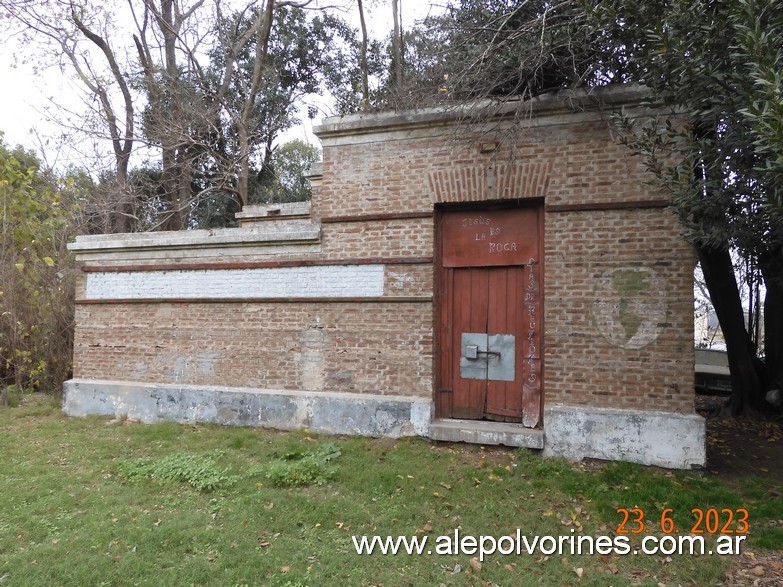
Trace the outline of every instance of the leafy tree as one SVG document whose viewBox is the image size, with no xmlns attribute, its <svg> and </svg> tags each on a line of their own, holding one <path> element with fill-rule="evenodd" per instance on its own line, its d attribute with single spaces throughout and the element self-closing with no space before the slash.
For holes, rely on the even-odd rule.
<svg viewBox="0 0 783 587">
<path fill-rule="evenodd" d="M 42 170 L 36 156 L 19 148 L 11 150 L 0 142 L 0 206 L 2 213 L 2 243 L 0 249 L 0 376 L 3 386 L 2 404 L 7 404 L 7 386 L 13 384 L 19 389 L 54 389 L 67 378 L 71 366 L 73 307 L 73 262 L 66 249 L 67 237 L 73 230 L 73 211 L 80 198 L 83 178 L 76 174 L 61 180 Z"/>
<path fill-rule="evenodd" d="M 653 120 L 638 128 L 627 127 L 626 143 L 645 158 L 662 186 L 669 191 L 675 208 L 697 252 L 709 293 L 725 336 L 732 379 L 731 413 L 771 410 L 764 397 L 767 389 L 783 386 L 783 153 L 783 107 L 781 103 L 783 60 L 783 4 L 770 0 L 691 0 L 636 2 L 621 0 L 605 0 L 588 4 L 589 26 L 609 56 L 608 64 L 620 80 L 645 84 L 658 104 L 670 107 L 683 124 Z M 760 349 L 747 324 L 730 251 L 737 251 L 745 264 L 758 269 L 766 291 L 764 306 L 764 348 Z"/>
<path fill-rule="evenodd" d="M 327 13 L 311 14 L 301 8 L 280 6 L 274 11 L 274 24 L 268 40 L 265 74 L 255 96 L 250 95 L 257 62 L 257 48 L 254 41 L 249 42 L 242 51 L 230 56 L 237 72 L 224 90 L 223 106 L 213 127 L 217 130 L 213 150 L 221 160 L 232 161 L 241 160 L 245 141 L 250 141 L 250 152 L 246 193 L 238 193 L 241 202 L 258 201 L 265 171 L 271 165 L 275 142 L 279 134 L 298 123 L 298 104 L 303 97 L 329 89 L 336 91 L 345 84 L 344 75 L 357 60 L 355 32 L 343 21 Z M 237 12 L 226 19 L 222 27 L 233 32 L 228 37 L 245 35 L 256 20 L 254 12 Z M 216 82 L 226 67 L 226 52 L 219 46 L 212 55 L 211 65 L 206 77 Z M 240 111 L 240 105 L 253 102 L 253 107 L 245 125 L 248 137 L 244 140 L 234 112 Z M 204 91 L 207 96 L 221 90 L 206 83 Z"/>
<path fill-rule="evenodd" d="M 312 195 L 310 184 L 305 175 L 312 165 L 321 160 L 321 152 L 319 148 L 298 139 L 279 146 L 275 149 L 268 165 L 263 171 L 263 176 L 256 199 L 260 203 L 305 201 L 311 199 Z"/>
</svg>

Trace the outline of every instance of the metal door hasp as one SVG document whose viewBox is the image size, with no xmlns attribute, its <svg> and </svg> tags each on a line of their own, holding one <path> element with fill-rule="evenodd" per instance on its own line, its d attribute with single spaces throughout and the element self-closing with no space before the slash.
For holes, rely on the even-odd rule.
<svg viewBox="0 0 783 587">
<path fill-rule="evenodd" d="M 461 339 L 460 376 L 464 379 L 511 381 L 515 381 L 515 336 L 508 334 L 462 333 Z"/>
</svg>

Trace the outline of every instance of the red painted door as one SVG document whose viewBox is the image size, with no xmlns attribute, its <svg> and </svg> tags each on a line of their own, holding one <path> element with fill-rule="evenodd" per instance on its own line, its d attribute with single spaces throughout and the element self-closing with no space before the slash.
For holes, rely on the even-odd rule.
<svg viewBox="0 0 783 587">
<path fill-rule="evenodd" d="M 439 378 L 436 401 L 438 417 L 516 421 L 533 428 L 539 424 L 541 409 L 541 333 L 540 240 L 540 210 L 536 208 L 514 208 L 475 212 L 453 211 L 445 212 L 439 216 L 440 259 L 438 324 Z"/>
</svg>

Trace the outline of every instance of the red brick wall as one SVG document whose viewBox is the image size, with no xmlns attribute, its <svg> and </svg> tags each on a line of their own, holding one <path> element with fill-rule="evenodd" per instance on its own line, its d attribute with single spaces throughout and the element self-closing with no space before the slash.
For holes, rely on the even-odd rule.
<svg viewBox="0 0 783 587">
<path fill-rule="evenodd" d="M 384 296 L 400 300 L 284 302 L 84 304 L 78 306 L 74 376 L 79 378 L 375 393 L 432 397 L 433 388 L 433 281 L 435 249 L 434 205 L 536 198 L 544 202 L 544 403 L 667 410 L 686 413 L 693 412 L 692 253 L 680 236 L 676 218 L 658 204 L 662 198 L 645 183 L 650 179 L 640 162 L 613 141 L 608 123 L 597 114 L 575 113 L 534 119 L 533 126 L 476 133 L 456 132 L 444 126 L 386 129 L 354 135 L 324 132 L 323 178 L 316 184 L 312 210 L 314 221 L 323 220 L 320 253 L 238 256 L 234 260 L 251 261 L 304 259 L 310 262 L 365 259 L 388 264 L 401 257 L 416 262 L 386 266 Z M 632 330 L 644 307 L 628 307 L 625 301 L 602 300 L 611 279 L 658 288 L 665 316 L 650 327 L 656 336 L 638 348 L 629 348 L 604 336 L 606 315 L 625 316 L 623 327 Z M 647 201 L 649 208 L 600 209 Z M 166 263 L 187 263 L 184 253 Z"/>
<path fill-rule="evenodd" d="M 664 209 L 546 213 L 545 264 L 545 351 L 544 374 L 546 401 L 573 405 L 664 410 L 685 413 L 693 412 L 693 352 L 692 253 L 679 234 L 677 222 L 669 211 Z M 595 308 L 603 292 L 596 282 L 607 272 L 624 268 L 649 270 L 658 275 L 655 281 L 666 283 L 658 295 L 665 301 L 665 316 L 659 323 L 659 335 L 653 342 L 639 349 L 625 348 L 613 343 L 602 335 Z"/>
<path fill-rule="evenodd" d="M 432 305 L 425 303 L 332 303 L 175 303 L 137 304 L 82 304 L 77 309 L 77 337 L 75 345 L 75 378 L 250 387 L 269 389 L 344 391 L 429 397 L 431 392 L 432 362 Z"/>
</svg>

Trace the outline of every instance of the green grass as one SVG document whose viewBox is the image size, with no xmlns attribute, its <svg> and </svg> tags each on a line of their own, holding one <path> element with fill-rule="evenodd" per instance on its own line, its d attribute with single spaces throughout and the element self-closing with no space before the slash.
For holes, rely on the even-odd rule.
<svg viewBox="0 0 783 587">
<path fill-rule="evenodd" d="M 747 508 L 751 513 L 749 550 L 781 549 L 783 541 L 780 530 L 767 521 L 783 519 L 783 504 L 768 497 L 782 490 L 768 481 L 752 480 L 736 490 L 695 473 L 664 471 L 626 464 L 573 464 L 558 460 L 544 460 L 528 451 L 434 444 L 421 440 L 319 438 L 308 434 L 210 426 L 142 425 L 97 418 L 65 419 L 50 401 L 0 411 L 0 584 L 5 585 L 274 585 L 598 585 L 715 585 L 731 559 L 717 556 L 594 556 L 493 555 L 478 568 L 470 555 L 357 556 L 351 543 L 351 535 L 427 535 L 434 542 L 439 535 L 459 533 L 500 537 L 521 529 L 522 535 L 614 534 L 620 519 L 616 508 L 643 508 L 655 533 L 661 510 L 672 507 L 678 527 L 691 527 L 691 508 Z"/>
</svg>

